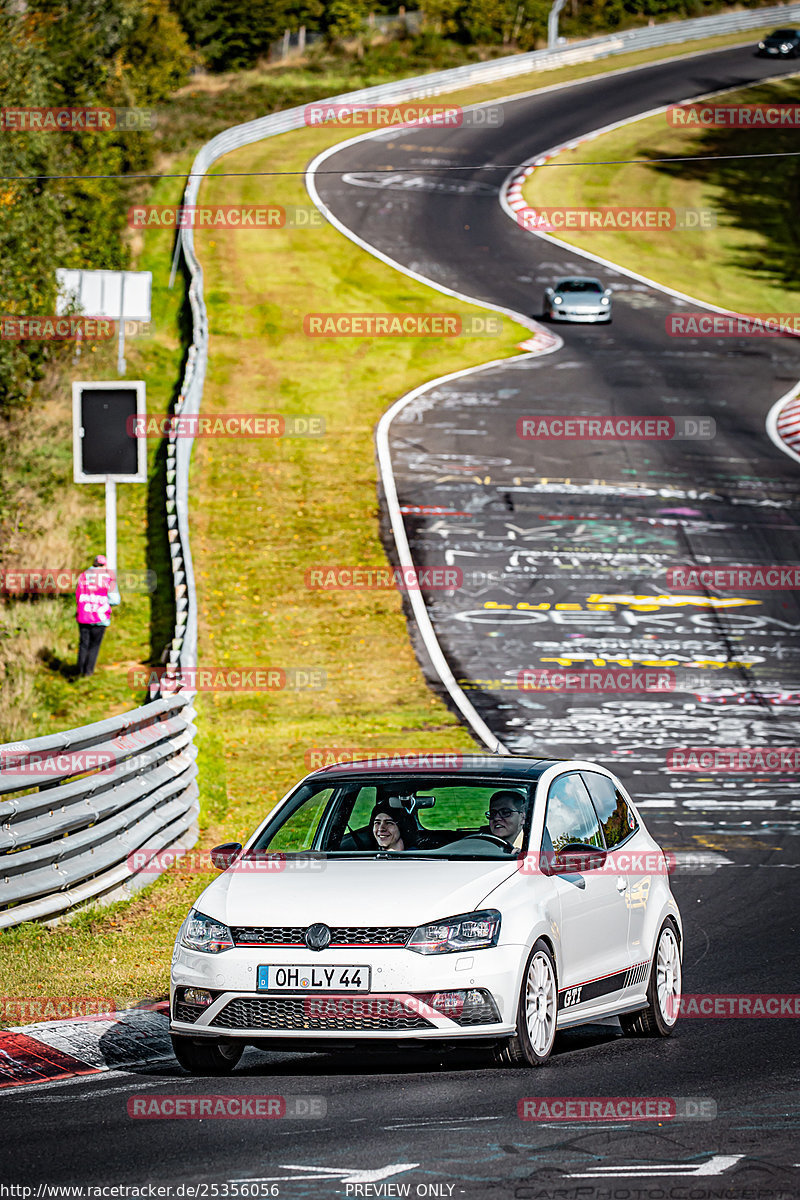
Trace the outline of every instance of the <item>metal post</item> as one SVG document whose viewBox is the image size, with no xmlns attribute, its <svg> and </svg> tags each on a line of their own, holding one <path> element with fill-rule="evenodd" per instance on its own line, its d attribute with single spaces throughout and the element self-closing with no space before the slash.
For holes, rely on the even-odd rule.
<svg viewBox="0 0 800 1200">
<path fill-rule="evenodd" d="M 181 204 L 178 211 L 175 248 L 173 255 L 168 285 L 171 290 L 174 284 L 177 266 L 182 247 L 182 217 L 183 205 Z"/>
<path fill-rule="evenodd" d="M 125 339 L 124 328 L 124 314 L 125 310 L 124 301 L 126 273 L 122 271 L 121 275 L 120 298 L 120 309 L 118 333 L 118 353 L 117 370 L 119 375 L 124 375 L 126 371 L 126 363 L 124 355 L 124 343 Z"/>
<path fill-rule="evenodd" d="M 565 4 L 565 0 L 554 0 L 548 18 L 548 49 L 551 50 L 555 49 L 558 43 L 558 21 L 559 15 Z"/>
<path fill-rule="evenodd" d="M 106 544 L 106 556 L 108 569 L 115 574 L 117 569 L 117 516 L 116 493 L 116 481 L 106 478 L 105 485 Z"/>
</svg>

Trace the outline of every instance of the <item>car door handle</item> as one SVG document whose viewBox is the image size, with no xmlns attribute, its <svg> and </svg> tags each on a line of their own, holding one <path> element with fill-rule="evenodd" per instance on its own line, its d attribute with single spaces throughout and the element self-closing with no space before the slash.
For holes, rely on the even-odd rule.
<svg viewBox="0 0 800 1200">
<path fill-rule="evenodd" d="M 617 890 L 621 893 L 625 892 L 628 887 L 628 881 L 622 877 L 618 877 L 616 884 Z"/>
</svg>

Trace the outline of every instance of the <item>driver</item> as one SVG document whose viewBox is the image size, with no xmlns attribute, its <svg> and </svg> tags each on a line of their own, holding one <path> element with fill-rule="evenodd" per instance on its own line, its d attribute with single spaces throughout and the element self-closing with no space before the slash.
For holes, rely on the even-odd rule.
<svg viewBox="0 0 800 1200">
<path fill-rule="evenodd" d="M 489 808 L 486 814 L 491 834 L 501 839 L 514 848 L 521 835 L 524 822 L 526 802 L 524 796 L 513 790 L 501 790 L 492 794 L 489 801 Z"/>
</svg>

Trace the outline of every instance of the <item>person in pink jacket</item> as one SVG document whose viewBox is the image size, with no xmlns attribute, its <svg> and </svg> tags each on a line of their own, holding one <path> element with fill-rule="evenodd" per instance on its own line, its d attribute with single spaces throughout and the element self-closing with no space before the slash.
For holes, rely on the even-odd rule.
<svg viewBox="0 0 800 1200">
<path fill-rule="evenodd" d="M 94 671 L 104 633 L 111 621 L 111 606 L 119 604 L 120 600 L 114 575 L 107 567 L 107 558 L 99 554 L 94 560 L 93 565 L 80 575 L 76 590 L 76 615 L 79 631 L 79 643 L 77 667 L 78 676 L 91 676 Z"/>
</svg>

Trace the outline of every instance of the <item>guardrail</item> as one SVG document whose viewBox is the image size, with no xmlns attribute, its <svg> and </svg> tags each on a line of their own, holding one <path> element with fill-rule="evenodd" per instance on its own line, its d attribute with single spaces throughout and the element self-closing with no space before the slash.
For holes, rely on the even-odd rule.
<svg viewBox="0 0 800 1200">
<path fill-rule="evenodd" d="M 48 918 L 125 883 L 128 892 L 156 877 L 147 867 L 131 870 L 128 857 L 135 851 L 195 844 L 198 800 L 194 713 L 189 696 L 178 695 L 156 701 L 126 714 L 72 730 L 0 747 L 0 929 L 36 918 Z"/>
<path fill-rule="evenodd" d="M 195 844 L 198 806 L 191 688 L 182 684 L 182 671 L 197 665 L 197 608 L 189 537 L 188 488 L 192 440 L 171 435 L 167 443 L 166 506 L 176 617 L 161 686 L 161 698 L 120 717 L 27 742 L 0 746 L 0 929 L 34 918 L 52 917 L 85 900 L 105 894 L 123 884 L 130 890 L 156 876 L 129 868 L 128 855 L 142 847 L 163 848 Z M 774 23 L 800 23 L 800 4 L 760 9 L 655 26 L 451 69 L 331 97 L 330 103 L 367 104 L 426 98 L 464 87 L 651 47 L 758 28 Z M 194 415 L 200 411 L 208 354 L 208 319 L 203 297 L 203 271 L 195 253 L 192 227 L 181 228 L 180 243 L 191 279 L 188 290 L 193 334 L 175 412 Z M 262 139 L 305 126 L 305 108 L 297 107 L 227 129 L 203 146 L 195 157 L 182 204 L 196 204 L 201 181 L 213 163 L 229 152 Z M 88 774 L 68 768 L 59 774 L 57 760 L 43 785 L 41 765 L 26 775 L 18 769 L 21 759 L 52 759 L 89 750 L 109 755 L 114 768 Z"/>
</svg>

